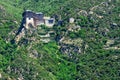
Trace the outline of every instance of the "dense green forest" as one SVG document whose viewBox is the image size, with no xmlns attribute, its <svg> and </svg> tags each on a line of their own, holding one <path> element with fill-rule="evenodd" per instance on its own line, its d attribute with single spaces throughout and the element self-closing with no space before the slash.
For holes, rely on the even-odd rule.
<svg viewBox="0 0 120 80">
<path fill-rule="evenodd" d="M 120 0 L 0 0 L 0 80 L 119 80 L 120 78 L 120 5 Z M 38 27 L 32 35 L 28 29 L 25 36 L 17 43 L 12 43 L 13 38 L 14 40 L 15 35 L 21 24 L 22 18 L 22 14 L 25 10 L 31 10 L 35 12 L 43 12 L 46 16 L 50 16 L 57 15 L 56 23 L 60 20 L 62 21 L 62 25 L 57 26 L 57 24 L 50 29 L 43 25 Z M 51 42 L 45 43 L 41 42 L 40 39 L 39 34 L 43 34 L 51 30 L 56 33 L 51 37 Z M 75 23 L 69 23 L 69 20 L 71 17 L 75 19 Z M 59 41 L 59 37 L 63 38 L 65 40 Z M 31 39 L 34 37 L 35 41 Z M 80 27 L 77 30 L 76 27 Z"/>
</svg>

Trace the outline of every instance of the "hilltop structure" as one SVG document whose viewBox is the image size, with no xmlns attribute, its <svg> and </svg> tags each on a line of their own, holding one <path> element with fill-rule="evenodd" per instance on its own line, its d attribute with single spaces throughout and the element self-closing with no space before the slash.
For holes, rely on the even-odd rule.
<svg viewBox="0 0 120 80">
<path fill-rule="evenodd" d="M 40 12 L 38 13 L 36 13 L 30 10 L 25 10 L 27 11 L 24 11 L 22 15 L 23 19 L 20 27 L 18 30 L 18 32 L 17 32 L 15 37 L 15 41 L 18 42 L 19 42 L 22 36 L 23 38 L 26 34 L 26 30 L 29 30 L 31 26 L 32 27 L 34 28 L 40 25 L 44 25 L 49 28 L 52 28 L 54 26 L 55 22 L 55 18 L 48 17 L 44 16 L 44 14 Z M 45 35 L 46 37 L 47 32 Z M 32 29 L 31 32 L 32 34 Z"/>
<path fill-rule="evenodd" d="M 23 17 L 23 25 L 26 29 L 30 28 L 28 27 L 31 26 L 35 27 L 39 25 L 46 25 L 48 27 L 53 27 L 53 26 L 55 23 L 55 19 L 50 17 L 45 17 L 43 13 L 39 12 L 40 13 L 36 13 L 30 10 L 25 10 L 27 11 L 24 11 L 22 15 Z"/>
</svg>

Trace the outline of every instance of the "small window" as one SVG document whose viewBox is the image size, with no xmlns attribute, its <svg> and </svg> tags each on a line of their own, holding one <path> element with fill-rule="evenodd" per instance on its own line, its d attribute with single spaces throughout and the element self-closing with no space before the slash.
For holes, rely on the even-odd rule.
<svg viewBox="0 0 120 80">
<path fill-rule="evenodd" d="M 55 22 L 53 20 L 49 20 L 49 24 L 53 24 Z"/>
<path fill-rule="evenodd" d="M 31 20 L 30 16 L 29 19 L 30 20 Z"/>
</svg>

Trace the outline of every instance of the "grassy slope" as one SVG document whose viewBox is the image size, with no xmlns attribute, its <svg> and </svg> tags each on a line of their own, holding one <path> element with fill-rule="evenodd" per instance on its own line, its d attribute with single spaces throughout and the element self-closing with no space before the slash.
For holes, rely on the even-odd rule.
<svg viewBox="0 0 120 80">
<path fill-rule="evenodd" d="M 0 3 L 1 6 L 3 6 L 5 9 L 6 14 L 7 14 L 6 19 L 14 19 L 15 21 L 16 19 L 20 21 L 21 15 L 20 15 L 22 13 L 22 9 L 19 8 L 17 8 L 17 6 L 15 6 L 12 1 L 8 1 L 8 0 L 6 1 L 3 0 Z M 14 5 L 14 6 L 13 6 Z"/>
<path fill-rule="evenodd" d="M 85 79 L 113 79 L 118 79 L 119 74 L 118 70 L 120 65 L 119 64 L 119 49 L 118 51 L 114 50 L 111 50 L 107 51 L 103 50 L 96 48 L 96 44 L 99 45 L 100 43 L 96 41 L 91 41 L 88 37 L 84 38 L 91 48 L 89 49 L 88 50 L 87 54 L 82 54 L 78 56 L 79 60 L 77 64 L 68 60 L 70 59 L 66 59 L 66 55 L 61 54 L 58 52 L 58 48 L 56 43 L 55 42 L 47 44 L 37 44 L 32 48 L 38 51 L 39 57 L 36 59 L 30 58 L 27 50 L 26 46 L 18 49 L 16 46 L 18 45 L 11 45 L 10 43 L 6 43 L 1 37 L 0 40 L 0 45 L 2 45 L 0 48 L 0 58 L 2 62 L 0 66 L 1 66 L 0 70 L 2 73 L 3 77 L 8 78 L 8 76 L 12 78 L 12 79 L 17 78 L 22 74 L 23 77 L 24 75 L 25 80 L 33 79 L 58 80 L 66 80 Z M 65 14 L 64 10 L 65 11 L 70 14 L 67 16 L 75 16 L 78 11 L 74 10 L 77 8 L 86 10 L 89 10 L 89 8 L 95 6 L 105 0 L 103 0 L 97 1 L 99 0 L 80 0 L 82 1 L 76 0 L 44 0 L 40 0 L 36 3 L 35 0 L 27 0 L 23 2 L 21 1 L 23 0 L 5 0 L 7 1 L 1 0 L 0 5 L 2 5 L 5 9 L 5 11 L 1 13 L 0 14 L 6 13 L 6 16 L 2 17 L 2 20 L 7 19 L 7 23 L 2 21 L 3 25 L 1 27 L 5 28 L 9 28 L 9 26 L 14 25 L 12 21 L 11 23 L 10 20 L 17 20 L 19 24 L 21 20 L 21 12 L 22 14 L 24 8 L 26 9 L 30 9 L 34 11 L 39 11 L 43 12 L 47 15 L 56 13 L 61 15 L 66 18 Z M 103 23 L 107 21 L 105 20 L 114 19 L 111 21 L 114 21 L 118 23 L 117 16 L 119 13 L 119 9 L 120 8 L 116 7 L 114 12 L 116 14 L 107 15 L 109 16 L 104 18 L 106 19 L 101 20 L 102 24 L 101 23 L 100 27 L 105 27 L 107 26 Z M 9 31 L 3 31 L 2 35 L 0 35 L 0 37 L 9 33 Z M 95 36 L 93 30 L 87 32 L 92 34 L 89 35 Z M 104 37 L 100 33 L 99 37 Z M 37 73 L 39 74 L 37 75 L 35 76 L 37 77 L 32 77 Z M 119 4 L 115 3 L 117 7 L 118 5 Z M 11 70 L 8 69 L 9 65 Z M 18 72 L 15 72 L 16 68 Z M 14 27 L 18 27 L 17 23 L 16 26 Z M 113 30 L 111 32 L 116 30 L 117 29 Z M 62 8 L 60 11 L 60 7 Z M 113 35 L 117 35 L 117 33 Z M 118 56 L 117 58 L 114 56 Z M 106 37 L 109 38 L 109 37 L 110 36 Z"/>
</svg>

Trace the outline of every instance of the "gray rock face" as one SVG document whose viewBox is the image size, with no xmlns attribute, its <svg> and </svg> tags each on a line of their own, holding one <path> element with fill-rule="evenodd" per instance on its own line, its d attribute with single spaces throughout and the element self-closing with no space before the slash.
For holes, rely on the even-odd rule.
<svg viewBox="0 0 120 80">
<path fill-rule="evenodd" d="M 81 53 L 81 49 L 77 46 L 66 44 L 60 44 L 61 48 L 60 49 L 61 52 L 69 55 L 72 53 L 76 53 L 77 54 Z"/>
</svg>

